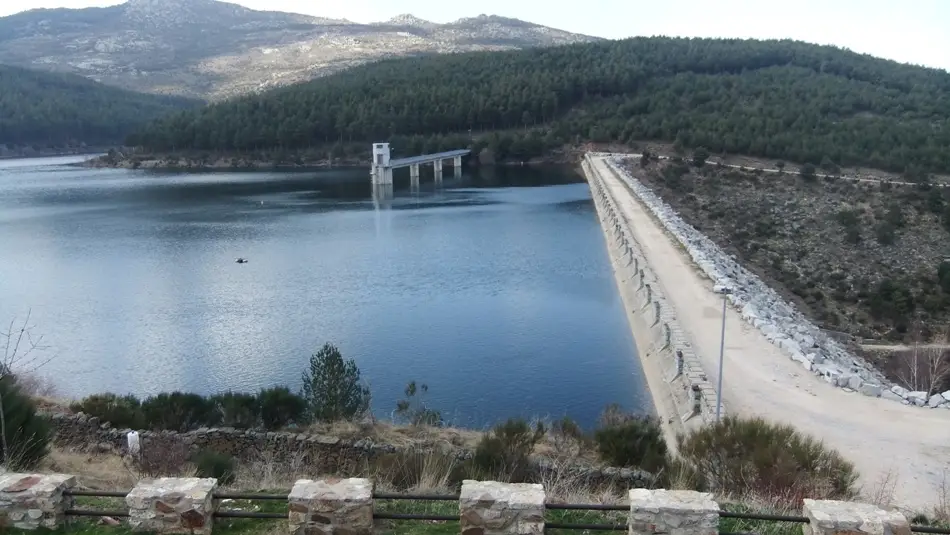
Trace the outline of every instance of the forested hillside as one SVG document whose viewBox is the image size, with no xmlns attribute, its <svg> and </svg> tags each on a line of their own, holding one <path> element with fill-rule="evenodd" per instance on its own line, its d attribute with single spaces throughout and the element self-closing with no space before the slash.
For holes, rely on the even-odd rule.
<svg viewBox="0 0 950 535">
<path fill-rule="evenodd" d="M 199 102 L 182 98 L 147 95 L 111 87 L 74 75 L 44 73 L 15 67 L 0 65 L 0 145 L 33 145 L 48 147 L 84 143 L 92 145 L 121 143 L 129 133 L 160 116 L 180 109 L 198 106 Z"/>
<path fill-rule="evenodd" d="M 248 151 L 259 149 L 297 149 L 351 141 L 368 142 L 389 139 L 408 153 L 469 143 L 469 128 L 476 134 L 507 129 L 507 134 L 478 138 L 475 149 L 488 144 L 498 157 L 528 157 L 568 142 L 654 139 L 676 142 L 685 147 L 703 146 L 714 152 L 741 153 L 817 164 L 827 158 L 840 165 L 864 164 L 897 172 L 912 167 L 933 171 L 950 171 L 950 72 L 895 63 L 834 48 L 789 41 L 636 38 L 627 40 L 510 52 L 473 53 L 385 61 L 352 69 L 336 75 L 164 118 L 129 140 L 157 152 L 181 149 Z"/>
</svg>

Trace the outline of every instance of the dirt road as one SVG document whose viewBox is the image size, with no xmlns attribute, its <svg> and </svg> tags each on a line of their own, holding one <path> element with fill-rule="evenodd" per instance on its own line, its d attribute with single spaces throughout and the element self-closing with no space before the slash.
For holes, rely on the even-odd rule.
<svg viewBox="0 0 950 535">
<path fill-rule="evenodd" d="M 853 462 L 862 476 L 862 485 L 871 490 L 889 473 L 898 477 L 894 498 L 897 504 L 917 510 L 929 510 L 937 501 L 938 490 L 950 476 L 950 410 L 912 407 L 884 399 L 866 397 L 830 386 L 784 355 L 758 331 L 744 321 L 736 310 L 729 308 L 727 314 L 722 398 L 732 414 L 761 416 L 772 421 L 790 424 L 823 440 Z M 609 172 L 603 159 L 595 158 L 594 163 L 630 223 L 635 236 L 653 269 L 683 328 L 691 339 L 711 380 L 717 379 L 721 310 L 721 298 L 712 291 L 712 283 L 693 265 L 691 260 L 623 183 Z"/>
</svg>

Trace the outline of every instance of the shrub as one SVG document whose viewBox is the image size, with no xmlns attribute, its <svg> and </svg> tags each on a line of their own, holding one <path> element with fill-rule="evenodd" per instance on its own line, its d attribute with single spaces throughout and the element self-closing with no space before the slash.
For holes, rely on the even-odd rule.
<svg viewBox="0 0 950 535">
<path fill-rule="evenodd" d="M 700 147 L 694 150 L 692 158 L 692 162 L 695 167 L 703 167 L 710 156 L 708 150 L 702 147 Z"/>
<path fill-rule="evenodd" d="M 770 498 L 798 508 L 803 498 L 824 499 L 850 499 L 856 495 L 855 484 L 858 476 L 852 464 L 814 438 L 798 432 L 790 426 L 769 423 L 760 418 L 744 419 L 725 417 L 720 422 L 703 428 L 689 435 L 678 437 L 679 453 L 684 468 L 691 472 L 691 479 L 702 488 L 716 488 L 718 492 L 735 496 L 752 495 Z"/>
<path fill-rule="evenodd" d="M 147 428 L 161 430 L 173 430 L 182 432 L 204 426 L 217 425 L 218 419 L 214 405 L 208 399 L 196 394 L 177 392 L 163 393 L 147 398 L 142 404 L 142 410 Z"/>
<path fill-rule="evenodd" d="M 110 423 L 117 428 L 143 429 L 145 423 L 140 400 L 134 395 L 119 396 L 113 393 L 92 394 L 79 402 L 71 404 L 71 409 L 76 412 L 82 412 L 88 415 L 96 417 L 103 421 Z"/>
<path fill-rule="evenodd" d="M 370 402 L 370 390 L 361 383 L 360 371 L 353 359 L 345 361 L 337 348 L 327 342 L 315 355 L 311 355 L 309 369 L 302 375 L 303 385 L 302 395 L 307 404 L 307 415 L 310 421 L 319 421 L 328 422 L 354 419 L 362 416 L 368 411 Z"/>
<path fill-rule="evenodd" d="M 3 419 L 3 433 L 0 451 L 0 464 L 11 470 L 30 469 L 36 466 L 48 454 L 51 437 L 51 425 L 48 419 L 37 414 L 34 401 L 21 391 L 13 375 L 0 376 L 0 402 Z"/>
<path fill-rule="evenodd" d="M 655 418 L 647 416 L 635 416 L 623 423 L 598 429 L 594 434 L 600 456 L 612 466 L 636 467 L 654 474 L 660 474 L 666 466 L 667 448 L 662 432 L 659 421 Z"/>
<path fill-rule="evenodd" d="M 292 392 L 286 387 L 273 387 L 261 390 L 258 396 L 261 419 L 265 428 L 269 430 L 275 430 L 284 428 L 292 424 L 299 424 L 303 422 L 306 409 L 306 402 L 304 398 Z"/>
<path fill-rule="evenodd" d="M 553 422 L 549 433 L 556 441 L 560 440 L 571 441 L 581 444 L 588 440 L 579 424 L 568 416 L 567 416 Z"/>
<path fill-rule="evenodd" d="M 197 477 L 206 478 L 217 478 L 220 485 L 228 485 L 234 482 L 235 478 L 235 471 L 236 463 L 233 457 L 225 454 L 210 450 L 202 450 L 193 456 L 193 461 L 195 465 Z"/>
<path fill-rule="evenodd" d="M 258 397 L 252 394 L 233 392 L 229 391 L 212 396 L 208 399 L 217 412 L 215 419 L 223 426 L 247 429 L 258 427 L 260 422 L 260 406 Z"/>
<path fill-rule="evenodd" d="M 398 401 L 394 414 L 399 416 L 401 420 L 415 426 L 430 426 L 439 427 L 443 425 L 443 421 L 440 412 L 429 408 L 426 404 L 423 398 L 428 391 L 428 386 L 424 383 L 417 386 L 416 381 L 410 381 L 404 391 L 406 397 L 402 400 Z"/>
<path fill-rule="evenodd" d="M 896 237 L 895 227 L 887 222 L 881 222 L 876 225 L 875 230 L 877 241 L 882 245 L 890 245 L 894 244 Z"/>
<path fill-rule="evenodd" d="M 816 179 L 816 168 L 811 164 L 804 164 L 800 169 L 800 174 L 804 180 L 813 181 Z"/>
<path fill-rule="evenodd" d="M 477 446 L 473 460 L 475 468 L 484 476 L 499 478 L 507 478 L 513 482 L 524 481 L 528 475 L 529 457 L 537 443 L 544 437 L 545 431 L 543 426 L 539 422 L 534 429 L 524 420 L 519 418 L 512 418 L 494 427 L 491 432 L 482 437 Z"/>
<path fill-rule="evenodd" d="M 154 438 L 143 439 L 140 455 L 133 460 L 133 465 L 137 472 L 136 476 L 140 478 L 172 477 L 179 476 L 183 474 L 191 456 L 187 445 L 178 441 L 156 442 Z"/>
</svg>

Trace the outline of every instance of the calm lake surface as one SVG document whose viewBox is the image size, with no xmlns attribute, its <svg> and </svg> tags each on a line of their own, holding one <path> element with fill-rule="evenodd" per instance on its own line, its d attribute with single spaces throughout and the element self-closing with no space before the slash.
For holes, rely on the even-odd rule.
<svg viewBox="0 0 950 535">
<path fill-rule="evenodd" d="M 374 192 L 366 169 L 300 172 L 184 173 L 86 169 L 64 165 L 82 158 L 0 161 L 0 321 L 22 320 L 30 310 L 33 333 L 43 337 L 41 374 L 52 380 L 61 395 L 76 397 L 103 391 L 144 395 L 177 389 L 205 394 L 228 389 L 249 391 L 281 383 L 297 389 L 309 356 L 325 342 L 336 344 L 347 358 L 355 358 L 371 388 L 375 413 L 388 417 L 410 379 L 429 384 L 428 403 L 457 424 L 480 427 L 510 416 L 569 416 L 591 426 L 604 405 L 615 402 L 637 411 L 651 407 L 586 183 L 570 170 L 494 169 L 453 179 L 450 170 L 440 187 L 424 174 L 418 190 L 399 174 L 393 192 Z"/>
</svg>

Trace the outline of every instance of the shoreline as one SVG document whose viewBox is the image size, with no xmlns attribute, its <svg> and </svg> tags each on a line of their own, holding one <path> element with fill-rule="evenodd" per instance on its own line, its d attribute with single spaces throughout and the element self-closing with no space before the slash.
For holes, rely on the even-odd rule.
<svg viewBox="0 0 950 535">
<path fill-rule="evenodd" d="M 840 389 L 814 374 L 784 353 L 732 305 L 726 308 L 723 399 L 731 414 L 746 417 L 760 417 L 776 423 L 790 425 L 823 441 L 853 463 L 861 476 L 860 482 L 868 489 L 886 480 L 894 482 L 895 503 L 914 509 L 929 507 L 937 502 L 949 472 L 950 454 L 946 447 L 947 425 L 950 421 L 950 410 L 911 406 Z M 712 291 L 713 282 L 691 257 L 675 233 L 651 212 L 649 206 L 624 180 L 637 180 L 624 171 L 625 179 L 605 172 L 608 189 L 614 191 L 644 253 L 650 259 L 688 338 L 706 370 L 718 370 L 722 297 Z M 609 155 L 590 155 L 604 171 L 610 168 Z M 710 374 L 710 379 L 718 379 L 718 374 Z"/>
<path fill-rule="evenodd" d="M 158 154 L 132 154 L 120 150 L 77 164 L 89 168 L 145 169 L 154 170 L 249 170 L 276 169 L 314 169 L 368 167 L 372 165 L 371 157 L 312 158 L 313 153 L 289 153 L 282 155 L 280 159 L 270 159 L 238 154 L 214 154 L 194 155 L 186 153 Z M 511 167 L 541 165 L 564 165 L 577 163 L 583 152 L 573 148 L 562 152 L 555 151 L 543 156 L 530 158 L 526 160 L 505 160 L 497 161 L 493 158 L 486 158 L 483 162 L 481 156 L 473 153 L 469 159 L 475 163 L 468 166 L 500 166 Z"/>
</svg>

